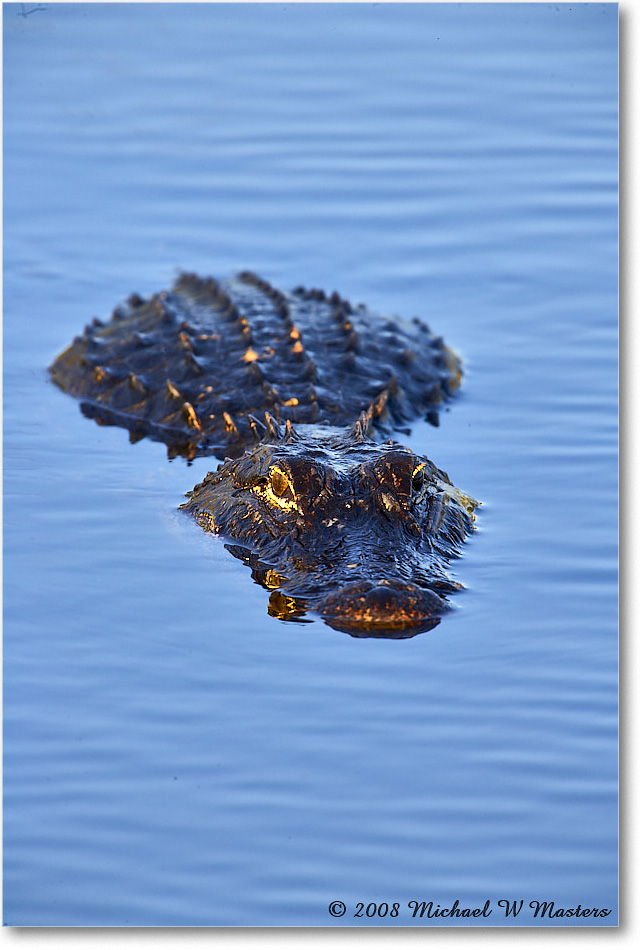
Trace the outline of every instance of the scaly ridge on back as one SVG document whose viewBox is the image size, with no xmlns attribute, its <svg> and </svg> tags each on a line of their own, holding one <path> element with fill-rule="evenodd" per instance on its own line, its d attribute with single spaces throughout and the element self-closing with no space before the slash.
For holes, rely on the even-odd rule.
<svg viewBox="0 0 642 950">
<path fill-rule="evenodd" d="M 352 423 L 365 410 L 376 429 L 384 433 L 422 413 L 434 421 L 441 400 L 457 387 L 461 372 L 457 357 L 419 321 L 403 326 L 344 300 L 339 294 L 300 288 L 286 295 L 253 273 L 246 271 L 223 283 L 186 272 L 180 275 L 171 291 L 156 294 L 146 301 L 135 293 L 115 310 L 109 323 L 93 322 L 51 366 L 54 382 L 81 400 L 83 411 L 101 423 L 124 426 L 137 436 L 142 434 L 165 442 L 171 454 L 235 456 L 256 440 L 256 423 L 251 420 L 268 410 L 278 421 L 341 426 Z"/>
</svg>

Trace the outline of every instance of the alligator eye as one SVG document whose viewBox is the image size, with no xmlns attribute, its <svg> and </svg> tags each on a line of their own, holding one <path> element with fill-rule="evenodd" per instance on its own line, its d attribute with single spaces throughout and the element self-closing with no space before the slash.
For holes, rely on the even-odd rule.
<svg viewBox="0 0 642 950">
<path fill-rule="evenodd" d="M 282 497 L 287 491 L 289 487 L 289 482 L 286 476 L 278 469 L 274 469 L 271 473 L 271 484 L 272 490 L 277 497 Z"/>
<path fill-rule="evenodd" d="M 424 482 L 424 465 L 423 465 L 415 471 L 412 476 L 412 488 L 414 492 L 419 492 L 423 486 Z"/>
</svg>

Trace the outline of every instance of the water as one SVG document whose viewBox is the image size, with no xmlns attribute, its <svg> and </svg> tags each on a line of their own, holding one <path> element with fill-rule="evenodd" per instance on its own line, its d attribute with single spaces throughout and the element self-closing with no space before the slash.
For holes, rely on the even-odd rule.
<svg viewBox="0 0 642 950">
<path fill-rule="evenodd" d="M 617 920 L 617 415 L 617 8 L 615 4 L 213 5 L 9 5 L 4 5 L 5 819 L 4 922 L 13 925 L 614 925 Z M 463 355 L 465 386 L 437 430 L 418 423 L 407 442 L 443 467 L 458 486 L 484 501 L 477 532 L 455 569 L 467 589 L 437 629 L 406 641 L 357 640 L 319 623 L 282 623 L 267 616 L 267 594 L 223 548 L 175 510 L 209 465 L 168 462 L 159 444 L 129 445 L 123 430 L 99 428 L 47 380 L 46 366 L 93 315 L 105 317 L 122 297 L 166 288 L 179 268 L 222 276 L 247 266 L 279 286 L 318 285 L 383 311 L 423 317 Z M 453 905 L 490 908 L 486 918 L 411 918 L 411 900 Z M 564 908 L 608 908 L 608 917 L 535 919 L 528 903 L 544 899 Z M 354 917 L 359 903 L 400 905 L 399 916 Z M 501 900 L 525 900 L 518 919 L 503 915 Z M 333 919 L 327 907 L 341 899 L 346 916 Z"/>
</svg>

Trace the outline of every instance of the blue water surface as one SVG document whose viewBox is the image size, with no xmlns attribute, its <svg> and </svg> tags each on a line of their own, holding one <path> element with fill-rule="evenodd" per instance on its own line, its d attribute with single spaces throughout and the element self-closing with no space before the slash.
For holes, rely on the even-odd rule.
<svg viewBox="0 0 642 950">
<path fill-rule="evenodd" d="M 4 4 L 4 599 L 5 753 L 4 921 L 11 925 L 614 926 L 617 920 L 617 10 L 616 4 L 69 4 Z M 106 317 L 122 297 L 167 288 L 180 268 L 220 276 L 249 266 L 280 287 L 319 286 L 388 313 L 421 316 L 463 356 L 465 385 L 436 430 L 419 422 L 407 440 L 485 505 L 454 575 L 467 587 L 435 630 L 401 641 L 351 638 L 320 623 L 285 623 L 267 616 L 267 594 L 226 550 L 176 511 L 184 496 L 213 463 L 168 461 L 159 443 L 129 444 L 124 430 L 95 426 L 48 379 L 46 368 L 92 316 Z M 472 909 L 490 902 L 487 917 L 412 918 L 411 901 L 452 906 Z M 530 901 L 610 911 L 605 917 L 535 918 Z M 501 901 L 525 901 L 518 917 L 505 916 Z M 355 916 L 359 903 L 376 907 L 376 917 Z M 332 901 L 345 902 L 345 917 L 330 916 Z"/>
</svg>

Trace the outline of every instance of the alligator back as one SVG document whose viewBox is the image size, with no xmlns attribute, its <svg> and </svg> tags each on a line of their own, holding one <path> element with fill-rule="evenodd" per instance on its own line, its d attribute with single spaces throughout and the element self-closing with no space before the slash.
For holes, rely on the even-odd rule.
<svg viewBox="0 0 642 950">
<path fill-rule="evenodd" d="M 341 426 L 353 423 L 363 410 L 380 435 L 422 414 L 436 424 L 439 404 L 458 387 L 462 371 L 457 356 L 418 319 L 408 324 L 373 313 L 361 305 L 354 307 L 337 295 L 299 288 L 286 295 L 248 271 L 223 282 L 182 273 L 171 290 L 144 300 L 135 294 L 115 310 L 107 325 L 95 320 L 51 366 L 52 378 L 63 390 L 80 399 L 83 412 L 98 422 L 128 428 L 132 442 L 146 436 L 166 443 L 170 455 L 236 457 L 263 437 L 265 412 L 280 422 Z"/>
</svg>

